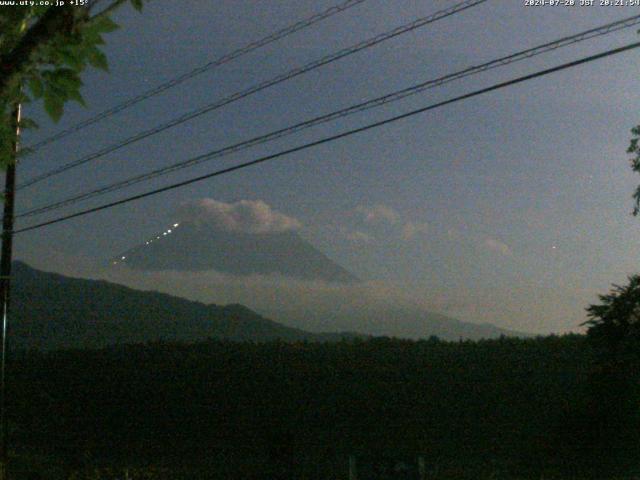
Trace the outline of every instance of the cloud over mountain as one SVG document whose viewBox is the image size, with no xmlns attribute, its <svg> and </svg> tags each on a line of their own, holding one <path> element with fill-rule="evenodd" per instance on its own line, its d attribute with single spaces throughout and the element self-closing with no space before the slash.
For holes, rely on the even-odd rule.
<svg viewBox="0 0 640 480">
<path fill-rule="evenodd" d="M 402 229 L 402 237 L 405 241 L 409 241 L 414 239 L 417 235 L 421 234 L 425 234 L 429 231 L 427 223 L 411 222 L 407 222 Z"/>
<path fill-rule="evenodd" d="M 200 225 L 204 224 L 225 232 L 256 234 L 279 233 L 301 229 L 302 224 L 296 219 L 276 211 L 263 201 L 242 200 L 232 203 L 226 203 L 207 198 L 203 198 L 182 205 L 179 211 L 179 218 L 184 222 L 188 222 Z"/>
<path fill-rule="evenodd" d="M 486 238 L 484 242 L 484 246 L 490 250 L 498 253 L 505 256 L 512 256 L 513 254 L 511 248 L 505 243 L 495 239 L 491 238 Z"/>
<path fill-rule="evenodd" d="M 410 220 L 396 210 L 388 206 L 380 204 L 369 206 L 358 205 L 355 209 L 355 211 L 367 227 L 376 229 L 385 228 L 389 231 L 393 231 L 405 241 L 411 241 L 418 238 L 421 235 L 427 234 L 429 230 L 427 223 Z"/>
<path fill-rule="evenodd" d="M 401 217 L 397 211 L 390 207 L 380 204 L 372 206 L 359 206 L 356 208 L 356 212 L 360 213 L 366 223 L 383 223 L 394 224 L 400 221 Z"/>
<path fill-rule="evenodd" d="M 345 231 L 344 233 L 346 239 L 354 243 L 361 244 L 367 244 L 373 242 L 373 237 L 370 235 L 361 231 L 355 230 L 357 231 Z"/>
</svg>

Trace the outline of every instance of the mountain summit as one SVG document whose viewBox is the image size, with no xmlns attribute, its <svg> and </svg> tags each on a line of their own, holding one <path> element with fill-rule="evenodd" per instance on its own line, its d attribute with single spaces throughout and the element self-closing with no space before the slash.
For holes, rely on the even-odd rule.
<svg viewBox="0 0 640 480">
<path fill-rule="evenodd" d="M 134 269 L 149 271 L 169 270 L 190 271 L 216 270 L 222 272 L 240 275 L 261 274 L 279 274 L 290 277 L 308 280 L 320 280 L 339 283 L 354 283 L 359 281 L 357 277 L 330 259 L 294 231 L 251 233 L 235 231 L 225 231 L 209 224 L 192 222 L 183 222 L 174 226 L 156 237 L 123 253 L 114 259 L 113 263 L 123 263 Z"/>
<path fill-rule="evenodd" d="M 296 233 L 303 226 L 299 220 L 276 210 L 261 200 L 243 200 L 227 203 L 209 198 L 202 198 L 182 204 L 177 214 L 180 220 L 165 231 L 113 259 L 114 264 L 123 263 L 134 269 L 146 271 L 174 270 L 179 271 L 201 271 L 212 270 L 239 275 L 264 274 L 276 274 L 306 280 L 319 280 L 338 283 L 354 283 L 360 281 L 354 275 L 330 259 Z"/>
</svg>

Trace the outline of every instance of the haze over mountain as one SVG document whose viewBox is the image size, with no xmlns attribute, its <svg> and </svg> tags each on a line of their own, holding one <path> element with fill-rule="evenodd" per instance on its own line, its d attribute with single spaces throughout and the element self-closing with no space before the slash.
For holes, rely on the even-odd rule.
<svg viewBox="0 0 640 480">
<path fill-rule="evenodd" d="M 305 315 L 300 315 L 294 301 L 290 306 L 281 306 L 277 323 L 242 305 L 232 304 L 225 306 L 207 304 L 153 291 L 140 291 L 107 281 L 78 279 L 34 269 L 21 262 L 15 262 L 10 333 L 12 347 L 48 349 L 56 348 L 101 347 L 109 344 L 171 340 L 191 342 L 214 338 L 242 341 L 266 341 L 278 339 L 286 341 L 333 341 L 371 334 L 425 339 L 433 334 L 447 340 L 487 338 L 518 334 L 489 325 L 479 325 L 467 323 L 419 309 L 412 310 L 389 304 L 387 309 L 372 301 L 369 308 L 356 309 L 353 305 L 334 308 L 333 314 L 325 309 L 307 310 Z M 157 274 L 151 274 L 148 279 L 158 279 Z"/>
<path fill-rule="evenodd" d="M 333 307 L 302 312 L 285 304 L 258 309 L 261 313 L 286 325 L 295 325 L 299 328 L 311 331 L 326 329 L 339 331 L 345 328 L 375 336 L 386 336 L 415 339 L 423 339 L 433 336 L 446 340 L 473 339 L 471 340 L 497 338 L 502 335 L 517 337 L 531 337 L 531 334 L 504 329 L 488 323 L 478 323 L 464 322 L 451 317 L 430 311 L 418 305 L 409 303 L 399 304 L 372 301 L 365 304 L 336 303 Z"/>
<path fill-rule="evenodd" d="M 203 199 L 183 206 L 179 216 L 185 220 L 175 224 L 160 235 L 148 240 L 116 257 L 112 263 L 124 263 L 132 268 L 147 271 L 173 270 L 178 271 L 200 271 L 213 270 L 240 275 L 277 273 L 286 277 L 342 283 L 354 283 L 359 281 L 357 277 L 330 259 L 297 234 L 295 229 L 299 227 L 298 221 L 272 209 L 263 202 L 243 201 L 230 204 L 208 199 Z"/>
<path fill-rule="evenodd" d="M 530 333 L 501 328 L 493 324 L 462 321 L 446 314 L 438 313 L 416 300 L 408 293 L 396 287 L 377 282 L 363 282 L 348 285 L 318 281 L 298 280 L 276 276 L 253 275 L 248 277 L 224 274 L 212 271 L 192 272 L 165 271 L 147 272 L 133 270 L 124 265 L 110 271 L 106 277 L 111 281 L 140 289 L 154 289 L 205 303 L 225 304 L 229 303 L 246 305 L 254 311 L 281 324 L 311 332 L 352 331 L 368 335 L 420 339 L 435 335 L 447 340 L 493 338 L 503 335 L 527 337 Z"/>
<path fill-rule="evenodd" d="M 10 332 L 11 347 L 47 349 L 58 348 L 101 347 L 112 344 L 157 341 L 161 340 L 193 342 L 213 338 L 243 341 L 266 341 L 280 339 L 287 341 L 336 341 L 343 338 L 353 338 L 352 334 L 314 334 L 282 325 L 267 319 L 241 305 L 208 305 L 157 292 L 141 291 L 103 281 L 76 279 L 36 270 L 21 262 L 14 262 Z"/>
</svg>

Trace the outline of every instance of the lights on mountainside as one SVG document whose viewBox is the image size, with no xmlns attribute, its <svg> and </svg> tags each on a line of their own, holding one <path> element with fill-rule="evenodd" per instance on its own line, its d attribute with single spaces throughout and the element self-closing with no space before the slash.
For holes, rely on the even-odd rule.
<svg viewBox="0 0 640 480">
<path fill-rule="evenodd" d="M 173 233 L 172 227 L 174 229 L 178 227 L 179 225 L 179 223 L 175 223 L 171 228 L 167 229 L 168 230 L 164 232 L 163 231 L 162 236 L 165 236 L 169 234 Z"/>
<path fill-rule="evenodd" d="M 155 238 L 151 238 L 150 240 L 145 241 L 144 245 L 147 246 L 153 243 L 154 241 L 159 240 L 163 237 L 169 235 L 169 234 L 174 233 L 175 228 L 179 227 L 179 223 L 174 223 L 174 224 L 160 235 L 156 236 Z M 126 256 L 124 255 L 120 257 L 120 258 L 113 261 L 112 264 L 115 265 L 121 262 L 122 261 L 126 260 Z"/>
<path fill-rule="evenodd" d="M 171 226 L 173 227 L 168 229 L 160 235 L 157 236 L 146 242 L 145 241 L 145 245 L 149 245 L 155 241 L 156 240 L 160 240 L 163 236 L 167 236 L 169 234 L 173 233 L 173 232 L 172 228 L 174 229 L 178 227 L 179 225 L 180 224 L 176 223 Z"/>
</svg>

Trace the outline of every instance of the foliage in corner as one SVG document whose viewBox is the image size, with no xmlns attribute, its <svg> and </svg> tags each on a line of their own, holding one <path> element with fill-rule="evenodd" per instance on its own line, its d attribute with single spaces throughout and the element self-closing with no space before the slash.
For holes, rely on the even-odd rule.
<svg viewBox="0 0 640 480">
<path fill-rule="evenodd" d="M 60 6 L 25 6 L 3 7 L 0 11 L 0 167 L 5 168 L 12 159 L 12 145 L 15 129 L 13 118 L 14 106 L 19 103 L 27 103 L 33 100 L 41 100 L 48 115 L 56 122 L 61 118 L 66 102 L 72 100 L 84 105 L 84 101 L 80 91 L 82 86 L 81 74 L 88 65 L 108 71 L 107 57 L 101 49 L 104 42 L 103 35 L 119 28 L 109 15 L 126 0 L 115 0 L 98 15 L 92 15 L 88 4 L 81 6 L 66 5 Z M 32 120 L 23 119 L 20 128 L 32 128 L 36 126 Z M 142 0 L 129 0 L 138 11 L 142 6 Z"/>
<path fill-rule="evenodd" d="M 599 296 L 601 303 L 587 307 L 589 319 L 585 324 L 589 326 L 588 337 L 596 353 L 589 378 L 591 387 L 592 405 L 590 422 L 594 427 L 591 445 L 597 449 L 605 449 L 610 452 L 602 473 L 637 471 L 638 465 L 637 460 L 639 451 L 630 447 L 638 443 L 640 422 L 640 274 L 629 277 L 628 285 L 614 285 L 609 294 Z"/>
<path fill-rule="evenodd" d="M 614 285 L 610 293 L 599 296 L 601 304 L 588 306 L 587 311 L 589 320 L 583 324 L 588 326 L 588 335 L 590 339 L 603 348 L 611 355 L 618 358 L 630 354 L 637 354 L 640 346 L 640 275 L 629 276 L 629 283 L 623 286 Z"/>
<path fill-rule="evenodd" d="M 626 152 L 635 155 L 631 160 L 631 167 L 633 171 L 640 173 L 640 147 L 639 143 L 640 139 L 640 124 L 630 130 L 633 136 Z M 640 185 L 639 185 L 633 195 L 634 202 L 633 215 L 636 216 L 640 213 Z"/>
</svg>

